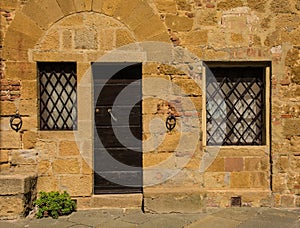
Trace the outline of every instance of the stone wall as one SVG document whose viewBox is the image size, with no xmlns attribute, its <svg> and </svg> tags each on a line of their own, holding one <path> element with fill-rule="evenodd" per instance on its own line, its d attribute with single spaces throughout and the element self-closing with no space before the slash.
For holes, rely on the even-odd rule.
<svg viewBox="0 0 300 228">
<path fill-rule="evenodd" d="M 263 147 L 234 147 L 222 148 L 211 164 L 205 157 L 211 152 L 203 144 L 200 132 L 196 148 L 176 151 L 174 147 L 182 136 L 190 139 L 193 128 L 184 133 L 179 130 L 187 123 L 181 123 L 171 132 L 164 132 L 164 140 L 160 146 L 152 150 L 146 147 L 143 159 L 145 170 L 164 161 L 167 168 L 176 170 L 180 166 L 182 172 L 159 185 L 145 187 L 145 201 L 149 211 L 165 211 L 165 208 L 153 208 L 161 202 L 174 202 L 167 198 L 176 199 L 183 205 L 187 202 L 196 200 L 201 206 L 225 207 L 230 206 L 230 197 L 241 196 L 244 205 L 255 206 L 300 207 L 300 146 L 299 118 L 300 96 L 300 26 L 300 2 L 296 0 L 269 0 L 265 1 L 241 0 L 133 0 L 129 1 L 117 0 L 41 0 L 1 0 L 0 54 L 1 98 L 0 104 L 1 140 L 0 174 L 32 173 L 38 175 L 38 190 L 67 190 L 82 203 L 92 195 L 92 102 L 91 86 L 90 64 L 111 51 L 130 43 L 150 41 L 168 42 L 175 47 L 183 47 L 203 61 L 271 61 L 271 144 Z M 77 133 L 38 131 L 38 98 L 36 61 L 76 61 L 78 80 L 78 129 Z M 191 114 L 191 101 L 198 114 L 193 116 L 196 120 L 186 124 L 202 131 L 202 92 L 187 75 L 171 67 L 158 63 L 148 63 L 143 65 L 143 79 L 152 78 L 162 78 L 180 87 L 185 92 L 178 94 L 175 89 L 165 91 L 170 95 L 167 101 L 159 98 L 160 88 L 156 87 L 149 91 L 144 87 L 143 124 L 143 138 L 145 142 L 154 136 L 150 134 L 154 131 L 156 138 L 160 138 L 161 128 L 149 130 L 151 119 L 164 120 L 172 112 L 180 121 Z M 9 128 L 9 119 L 18 109 L 24 121 L 21 132 L 16 133 Z M 180 198 L 181 192 L 190 192 L 191 197 Z M 199 172 L 202 163 L 206 166 L 205 172 Z M 184 145 L 189 146 L 189 140 L 183 140 Z"/>
<path fill-rule="evenodd" d="M 33 202 L 36 198 L 36 185 L 37 177 L 28 175 L 0 175 L 0 197 L 1 201 L 0 202 L 0 217 L 7 219 L 15 219 L 24 216 L 28 215 L 30 211 L 34 208 Z"/>
<path fill-rule="evenodd" d="M 200 133 L 202 127 L 200 123 L 202 106 L 202 92 L 197 81 L 186 75 L 183 71 L 179 70 L 173 66 L 161 64 L 149 63 L 144 65 L 143 80 L 144 80 L 143 93 L 143 157 L 144 179 L 144 203 L 145 211 L 158 212 L 178 212 L 185 211 L 194 212 L 202 210 L 203 204 L 203 190 L 201 186 L 203 183 L 202 175 L 199 171 L 200 163 L 202 155 Z M 166 130 L 165 121 L 170 114 L 176 116 L 176 125 L 174 129 L 170 131 Z"/>
</svg>

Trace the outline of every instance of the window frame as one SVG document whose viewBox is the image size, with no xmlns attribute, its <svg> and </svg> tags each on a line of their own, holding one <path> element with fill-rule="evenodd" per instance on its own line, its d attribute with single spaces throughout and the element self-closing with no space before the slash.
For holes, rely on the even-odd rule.
<svg viewBox="0 0 300 228">
<path fill-rule="evenodd" d="M 39 61 L 37 62 L 36 63 L 37 74 L 38 80 L 38 126 L 40 131 L 57 131 L 61 132 L 66 131 L 66 132 L 77 131 L 78 129 L 78 85 L 77 62 L 73 61 Z M 42 107 L 41 109 L 42 101 L 42 97 L 41 99 L 42 91 L 42 86 L 41 79 L 40 70 L 43 66 L 45 68 L 47 64 L 51 65 L 52 64 L 51 68 L 57 67 L 58 68 L 63 68 L 64 63 L 66 65 L 68 64 L 76 71 L 74 72 L 75 76 L 75 84 L 73 89 L 75 90 L 75 104 L 73 101 L 72 105 L 72 109 L 75 108 L 75 111 L 76 115 L 74 119 L 72 119 L 72 128 L 65 128 L 64 126 L 56 128 L 43 128 L 42 125 L 42 116 L 41 118 L 42 112 Z M 69 113 L 68 116 L 72 115 L 73 114 Z M 47 84 L 45 82 L 44 86 Z M 58 73 L 61 74 L 61 71 Z M 71 66 L 72 64 L 75 66 Z M 70 96 L 70 94 L 67 95 Z"/>
<path fill-rule="evenodd" d="M 232 147 L 236 148 L 255 147 L 269 147 L 270 143 L 270 135 L 271 129 L 270 131 L 271 99 L 270 95 L 271 91 L 270 83 L 271 84 L 271 61 L 203 61 L 203 69 L 202 86 L 203 90 L 202 103 L 202 143 L 203 147 L 211 147 L 209 148 L 218 147 L 224 147 L 228 148 Z M 264 127 L 264 142 L 259 145 L 233 145 L 235 144 L 229 145 L 207 145 L 207 116 L 206 95 L 207 97 L 206 90 L 206 86 L 207 68 L 214 68 L 212 67 L 227 68 L 232 68 L 236 67 L 240 68 L 247 67 L 264 67 L 263 83 L 264 81 L 264 91 L 263 98 L 265 103 L 264 106 L 265 109 L 263 114 L 265 122 Z"/>
</svg>

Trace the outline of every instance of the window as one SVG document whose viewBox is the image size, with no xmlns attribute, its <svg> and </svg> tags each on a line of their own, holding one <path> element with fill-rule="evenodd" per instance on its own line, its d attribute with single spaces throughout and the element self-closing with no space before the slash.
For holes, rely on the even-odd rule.
<svg viewBox="0 0 300 228">
<path fill-rule="evenodd" d="M 77 129 L 77 92 L 76 63 L 70 62 L 39 62 L 38 65 L 39 86 L 40 108 L 40 130 L 73 130 Z"/>
<path fill-rule="evenodd" d="M 206 145 L 210 146 L 223 145 L 266 145 L 266 129 L 267 125 L 266 110 L 266 66 L 246 66 L 242 64 L 236 65 L 209 65 L 209 69 L 206 73 Z"/>
</svg>

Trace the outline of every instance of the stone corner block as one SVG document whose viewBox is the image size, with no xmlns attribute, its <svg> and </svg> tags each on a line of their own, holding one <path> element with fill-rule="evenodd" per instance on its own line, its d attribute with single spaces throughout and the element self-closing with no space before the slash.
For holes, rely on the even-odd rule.
<svg viewBox="0 0 300 228">
<path fill-rule="evenodd" d="M 36 186 L 35 185 L 37 178 L 36 176 L 15 175 L 1 175 L 0 178 L 0 194 L 3 195 L 10 195 L 25 194 L 31 191 L 32 190 L 32 186 Z"/>
</svg>

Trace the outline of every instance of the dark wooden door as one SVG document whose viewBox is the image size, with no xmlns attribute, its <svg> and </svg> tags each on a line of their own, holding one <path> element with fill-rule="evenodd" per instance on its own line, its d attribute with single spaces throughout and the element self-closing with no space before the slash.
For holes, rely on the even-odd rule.
<svg viewBox="0 0 300 228">
<path fill-rule="evenodd" d="M 133 193 L 142 192 L 142 146 L 141 99 L 141 87 L 142 65 L 139 63 L 94 63 L 92 67 L 94 86 L 94 115 L 95 119 L 94 136 L 94 194 L 111 193 Z"/>
</svg>

